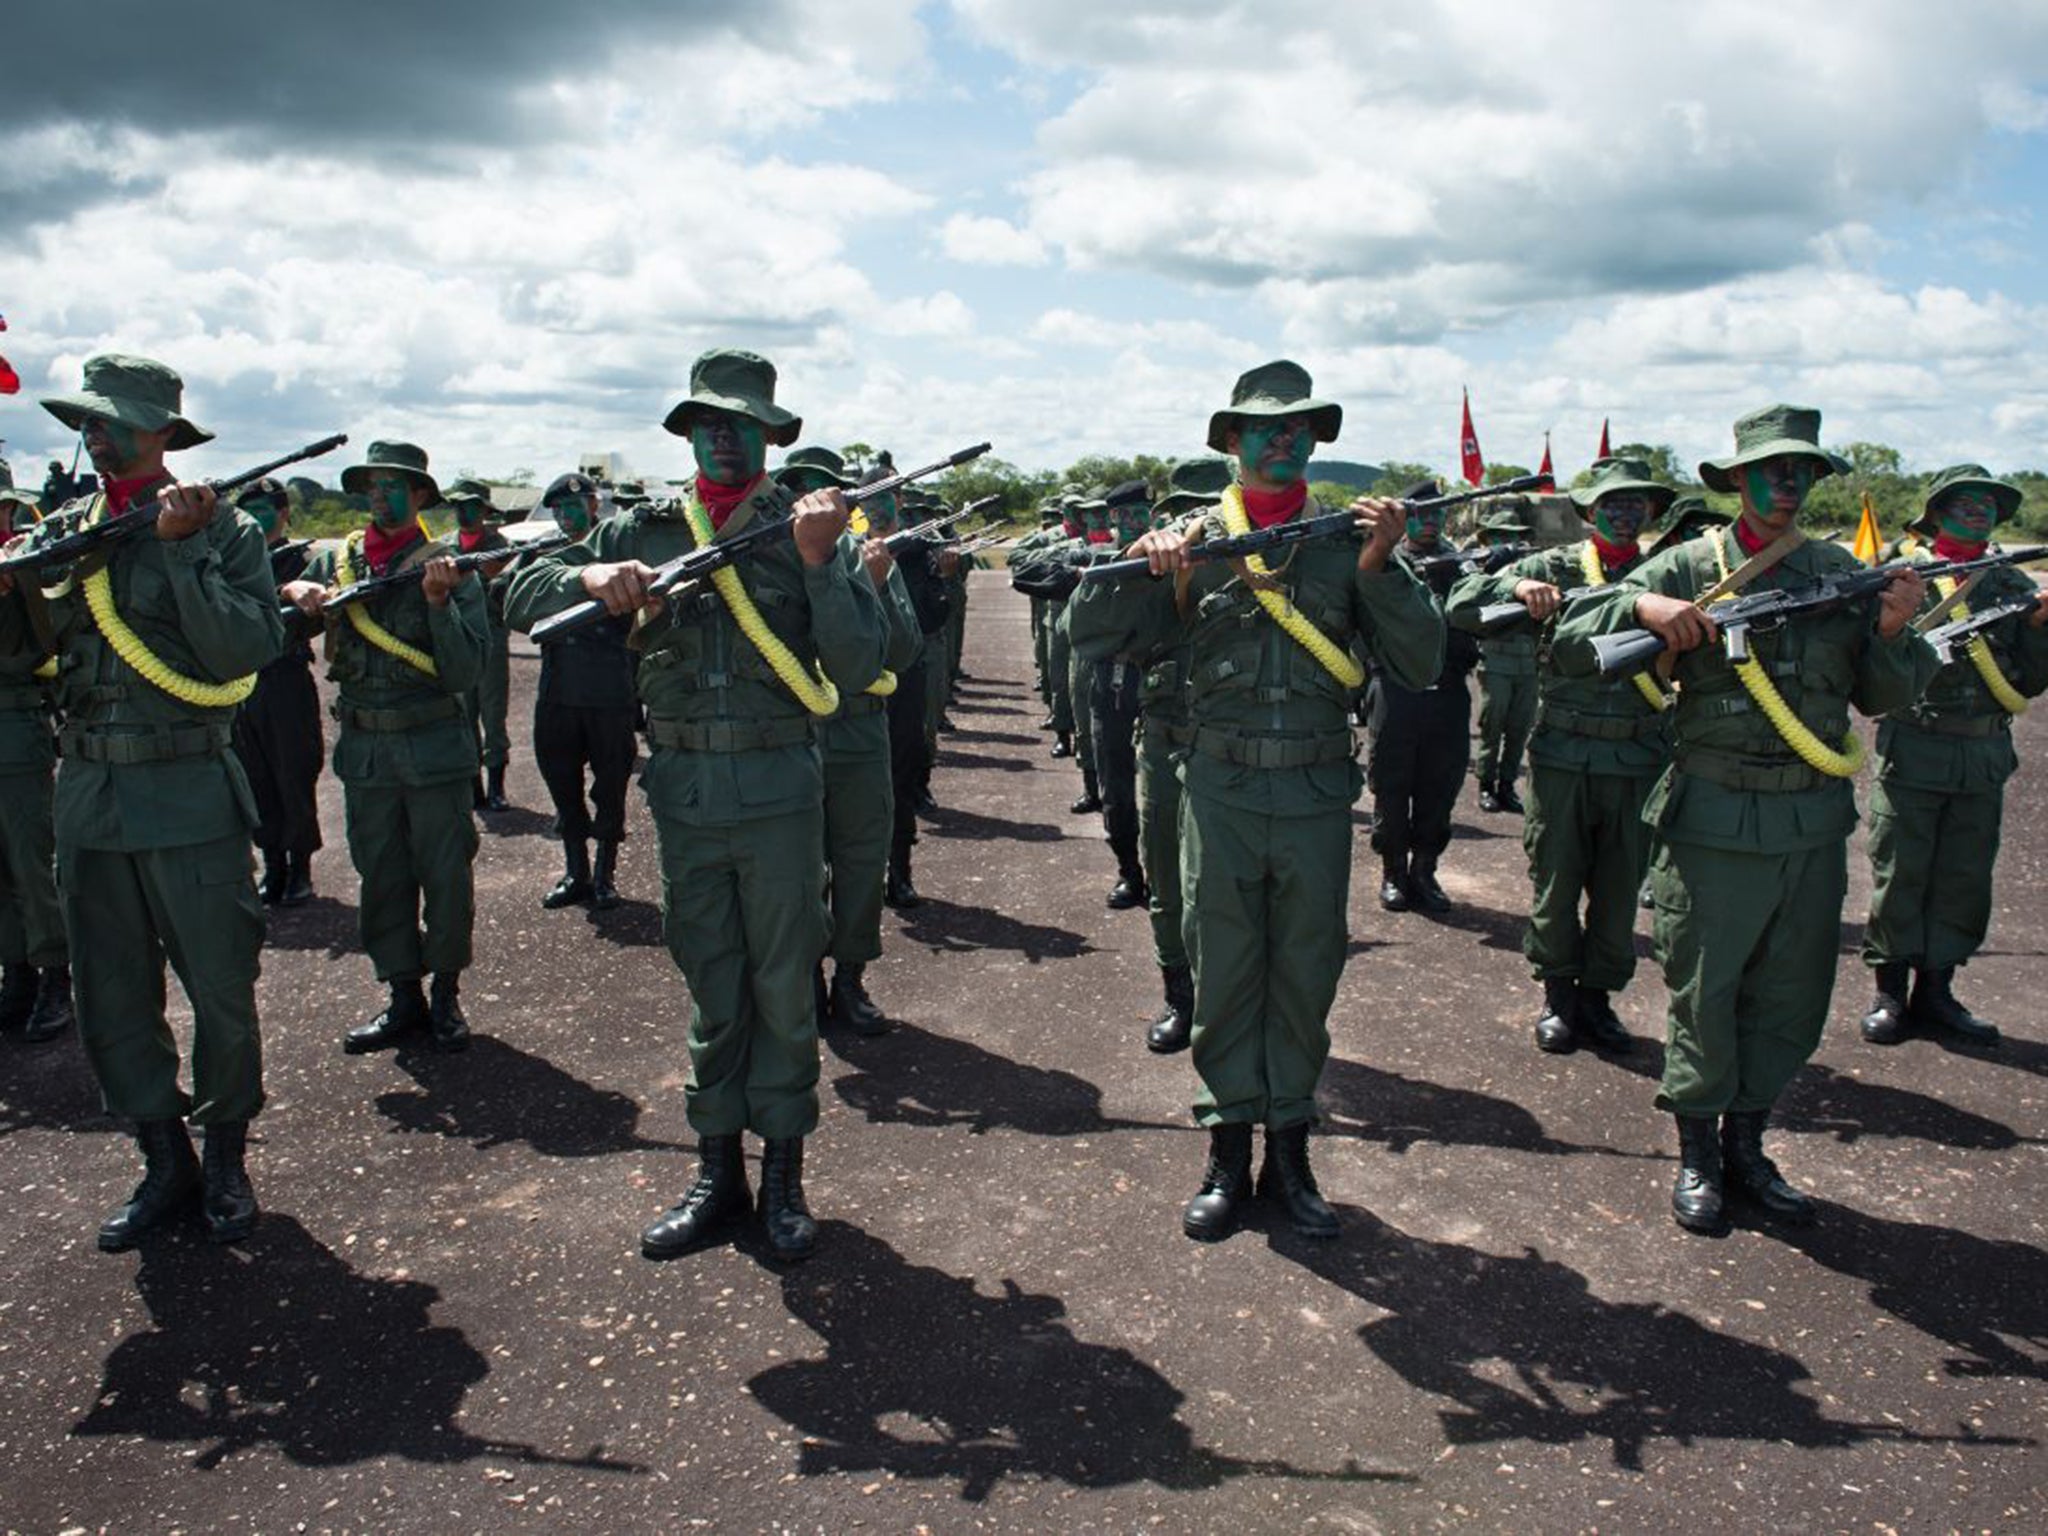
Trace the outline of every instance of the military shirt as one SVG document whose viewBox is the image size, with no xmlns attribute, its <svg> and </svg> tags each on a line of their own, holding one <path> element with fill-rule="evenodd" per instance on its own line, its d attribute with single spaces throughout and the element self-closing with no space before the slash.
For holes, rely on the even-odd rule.
<svg viewBox="0 0 2048 1536">
<path fill-rule="evenodd" d="M 829 761 L 871 761 L 887 757 L 889 749 L 886 714 L 887 697 L 864 691 L 842 694 L 839 712 L 819 722 L 819 746 Z M 886 629 L 885 668 L 900 680 L 921 660 L 924 643 L 918 617 L 900 565 L 891 565 L 884 591 L 879 593 Z"/>
</svg>

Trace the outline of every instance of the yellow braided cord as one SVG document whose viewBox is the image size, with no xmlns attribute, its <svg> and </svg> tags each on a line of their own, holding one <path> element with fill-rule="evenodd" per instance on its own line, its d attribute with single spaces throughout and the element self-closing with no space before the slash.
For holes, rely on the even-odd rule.
<svg viewBox="0 0 2048 1536">
<path fill-rule="evenodd" d="M 430 677 L 438 677 L 438 667 L 432 656 L 389 632 L 368 615 L 363 602 L 348 604 L 346 611 L 354 629 L 367 643 L 397 658 Z M 365 579 L 369 573 L 362 553 L 363 533 L 359 530 L 347 539 L 345 549 L 350 583 Z"/>
<path fill-rule="evenodd" d="M 884 669 L 875 681 L 864 691 L 871 696 L 886 698 L 896 693 L 899 684 L 897 676 L 892 672 Z"/>
<path fill-rule="evenodd" d="M 1285 593 L 1253 583 L 1254 596 L 1272 619 L 1346 689 L 1360 688 L 1366 678 L 1364 668 L 1347 652 L 1325 637 L 1306 616 L 1299 612 Z M 1239 486 L 1231 486 L 1220 504 L 1226 530 L 1232 535 L 1243 535 L 1252 529 Z M 1270 583 L 1277 578 L 1262 556 L 1256 553 L 1245 557 L 1244 566 L 1253 576 Z"/>
<path fill-rule="evenodd" d="M 59 674 L 58 660 L 54 655 L 47 658 L 36 667 L 33 674 L 37 678 L 43 680 L 50 680 L 56 678 Z"/>
<path fill-rule="evenodd" d="M 2010 715 L 2017 716 L 2025 712 L 2028 706 L 2026 698 L 2015 690 L 1999 668 L 1983 636 L 1979 634 L 1966 638 L 1963 648 L 1975 667 L 1985 687 L 1999 707 Z M 1958 587 L 1954 578 L 1938 578 L 1935 585 L 1941 600 L 1952 598 Z M 1970 616 L 1970 608 L 1967 600 L 1954 603 L 1946 617 L 1959 620 Z"/>
<path fill-rule="evenodd" d="M 146 681 L 169 696 L 198 707 L 233 708 L 248 698 L 256 686 L 256 676 L 252 673 L 225 683 L 213 683 L 187 677 L 176 671 L 154 653 L 118 613 L 113 595 L 110 570 L 104 565 L 85 580 L 83 589 L 86 605 L 97 628 L 118 657 Z M 104 519 L 106 505 L 102 499 L 89 521 L 95 523 Z"/>
<path fill-rule="evenodd" d="M 1830 748 L 1796 715 L 1754 657 L 1745 662 L 1733 664 L 1738 677 L 1760 710 L 1789 747 L 1814 770 L 1832 777 L 1847 778 L 1854 776 L 1864 764 L 1865 752 L 1863 741 L 1851 727 L 1840 752 Z M 1722 578 L 1728 575 L 1727 528 L 1710 532 Z"/>
<path fill-rule="evenodd" d="M 767 661 L 781 681 L 812 715 L 822 717 L 835 713 L 840 703 L 838 691 L 820 669 L 815 678 L 807 674 L 799 660 L 770 628 L 749 595 L 736 569 L 730 564 L 712 573 L 712 582 L 741 631 Z M 693 493 L 684 510 L 697 541 L 703 546 L 713 543 L 716 536 L 705 510 Z"/>
<path fill-rule="evenodd" d="M 1632 682 L 1654 712 L 1663 712 L 1670 707 L 1670 697 L 1659 683 L 1642 671 L 1632 675 Z M 1608 582 L 1594 542 L 1589 538 L 1583 546 L 1581 560 L 1582 574 L 1587 585 L 1594 587 L 1605 586 Z"/>
</svg>

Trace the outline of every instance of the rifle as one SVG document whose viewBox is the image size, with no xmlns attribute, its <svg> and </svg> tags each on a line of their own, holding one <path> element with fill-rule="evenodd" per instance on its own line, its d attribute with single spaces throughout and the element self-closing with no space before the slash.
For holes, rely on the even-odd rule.
<svg viewBox="0 0 2048 1536">
<path fill-rule="evenodd" d="M 1297 543 L 1345 534 L 1356 529 L 1355 516 L 1347 509 L 1190 545 L 1185 552 L 1190 563 L 1196 564 L 1238 558 Z M 1448 508 L 1499 495 L 1538 490 L 1543 477 L 1533 475 L 1470 491 L 1401 502 L 1403 509 L 1410 513 Z M 1085 568 L 1080 579 L 1088 583 L 1121 581 L 1130 576 L 1150 573 L 1149 561 L 1141 558 L 1107 562 Z"/>
<path fill-rule="evenodd" d="M 646 587 L 648 599 L 664 598 L 684 585 L 704 578 L 793 536 L 793 523 L 788 517 L 758 521 L 732 538 L 694 548 L 655 569 Z M 904 485 L 965 464 L 991 451 L 992 444 L 985 442 L 957 452 L 940 461 L 844 492 L 844 499 L 851 505 L 892 493 Z M 609 612 L 601 601 L 587 598 L 535 624 L 529 634 L 537 643 L 549 635 L 604 619 Z"/>
<path fill-rule="evenodd" d="M 162 511 L 161 492 L 118 517 L 110 518 L 0 558 L 0 574 L 39 570 L 49 566 L 67 564 L 154 527 Z M 272 474 L 277 469 L 331 452 L 348 441 L 346 434 L 336 434 L 279 458 L 226 479 L 204 481 L 223 500 L 236 490 Z"/>
<path fill-rule="evenodd" d="M 1526 606 L 1518 599 L 1480 606 L 1476 616 L 1477 633 L 1486 635 L 1504 632 L 1523 622 L 1534 622 Z M 1571 604 L 1604 589 L 1590 586 L 1582 586 L 1564 590 L 1560 595 L 1560 612 Z"/>
<path fill-rule="evenodd" d="M 1923 636 L 1935 649 L 1944 666 L 1952 661 L 1958 648 L 1971 637 L 2011 616 L 2032 613 L 2038 604 L 2035 597 L 2015 597 L 1924 631 Z"/>
<path fill-rule="evenodd" d="M 1494 546 L 1476 546 L 1463 549 L 1453 549 L 1429 555 L 1410 558 L 1407 563 L 1420 576 L 1427 578 L 1445 570 L 1454 571 L 1461 575 L 1481 570 L 1491 575 L 1532 552 L 1533 547 L 1524 542 Z"/>
<path fill-rule="evenodd" d="M 1901 561 L 1845 573 L 1795 587 L 1737 595 L 1707 605 L 1703 612 L 1720 629 L 1729 662 L 1739 664 L 1749 659 L 1749 635 L 1767 631 L 1799 618 L 1833 611 L 1877 596 L 1893 579 L 1912 572 L 1927 580 L 1959 576 L 2048 557 L 2048 546 L 2035 546 L 1964 560 L 1919 563 Z M 1632 629 L 1596 638 L 1592 643 L 1598 669 L 1602 676 L 1615 676 L 1638 670 L 1667 649 L 1662 637 L 1646 629 Z"/>
<path fill-rule="evenodd" d="M 885 537 L 883 543 L 893 556 L 906 551 L 913 545 L 923 542 L 933 533 L 942 532 L 970 514 L 975 508 L 971 505 L 928 520 L 912 527 L 900 530 Z"/>
<path fill-rule="evenodd" d="M 348 605 L 421 580 L 429 562 L 423 561 L 385 575 L 365 578 L 331 592 L 322 602 L 323 611 L 332 612 Z M 451 557 L 457 572 L 474 571 L 512 558 L 517 555 L 543 552 L 562 547 L 573 541 L 566 532 L 557 531 L 512 549 L 497 548 L 472 551 Z"/>
<path fill-rule="evenodd" d="M 302 554 L 319 541 L 315 538 L 310 537 L 302 539 L 283 542 L 268 547 L 268 553 L 274 565 L 280 560 L 296 554 Z"/>
</svg>

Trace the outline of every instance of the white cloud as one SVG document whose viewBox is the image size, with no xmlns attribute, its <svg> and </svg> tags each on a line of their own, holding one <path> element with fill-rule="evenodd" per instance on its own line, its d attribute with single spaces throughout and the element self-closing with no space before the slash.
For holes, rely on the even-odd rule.
<svg viewBox="0 0 2048 1536">
<path fill-rule="evenodd" d="M 1000 218 L 957 214 L 947 219 L 940 232 L 941 249 L 946 257 L 959 262 L 981 265 L 1040 266 L 1048 260 L 1044 243 L 1039 237 Z"/>
</svg>

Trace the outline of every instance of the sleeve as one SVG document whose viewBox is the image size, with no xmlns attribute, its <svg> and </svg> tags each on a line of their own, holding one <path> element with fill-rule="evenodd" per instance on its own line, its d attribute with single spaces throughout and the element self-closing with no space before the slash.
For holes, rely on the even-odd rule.
<svg viewBox="0 0 2048 1536">
<path fill-rule="evenodd" d="M 600 523 L 591 537 L 518 562 L 504 577 L 503 614 L 507 627 L 525 633 L 542 620 L 587 599 L 582 584 L 583 569 L 588 565 L 633 559 L 630 537 L 634 526 L 630 519 L 619 518 Z"/>
<path fill-rule="evenodd" d="M 804 588 L 810 607 L 813 638 L 824 670 L 841 693 L 860 693 L 876 681 L 882 671 L 887 627 L 880 601 L 862 566 L 856 542 L 843 535 L 835 558 L 817 566 L 801 562 Z"/>
<path fill-rule="evenodd" d="M 1874 616 L 1867 643 L 1859 656 L 1851 698 L 1857 709 L 1868 716 L 1879 716 L 1910 706 L 1926 689 L 1942 665 L 1931 644 L 1910 625 L 1888 640 L 1878 633 Z"/>
<path fill-rule="evenodd" d="M 1559 579 L 1549 555 L 1537 553 L 1526 556 L 1497 572 L 1475 571 L 1464 576 L 1450 590 L 1444 604 L 1445 620 L 1451 627 L 1471 633 L 1480 633 L 1479 610 L 1486 606 L 1515 601 L 1515 588 L 1521 580 L 1530 579 L 1556 584 Z"/>
<path fill-rule="evenodd" d="M 199 668 L 215 681 L 227 681 L 254 673 L 283 653 L 284 628 L 267 548 L 259 527 L 243 514 L 223 510 L 233 520 L 224 531 L 210 526 L 184 538 L 165 542 L 166 562 L 181 635 Z"/>
<path fill-rule="evenodd" d="M 1374 669 L 1404 688 L 1420 690 L 1435 684 L 1443 669 L 1446 645 L 1446 628 L 1443 614 L 1427 587 L 1405 566 L 1390 558 L 1385 566 L 1377 571 L 1359 570 L 1354 575 L 1354 602 L 1360 637 Z"/>
<path fill-rule="evenodd" d="M 1620 580 L 1572 604 L 1558 619 L 1551 640 L 1551 665 L 1564 677 L 1586 677 L 1598 671 L 1592 643 L 1595 639 L 1641 628 L 1635 612 L 1636 601 L 1649 592 L 1691 601 L 1703 588 L 1688 554 L 1690 545 L 1682 545 L 1655 555 Z"/>
<path fill-rule="evenodd" d="M 484 582 L 471 576 L 454 589 L 447 604 L 438 608 L 428 604 L 429 633 L 440 686 L 447 693 L 464 693 L 476 685 L 481 678 L 489 642 L 489 627 Z"/>
<path fill-rule="evenodd" d="M 900 567 L 891 566 L 882 596 L 888 631 L 885 665 L 892 671 L 900 674 L 916 663 L 923 651 L 922 629 Z"/>
<path fill-rule="evenodd" d="M 1066 606 L 1069 641 L 1078 656 L 1087 661 L 1105 660 L 1121 654 L 1148 652 L 1172 640 L 1184 626 L 1175 603 L 1174 579 L 1139 576 L 1116 582 L 1081 582 Z"/>
</svg>

